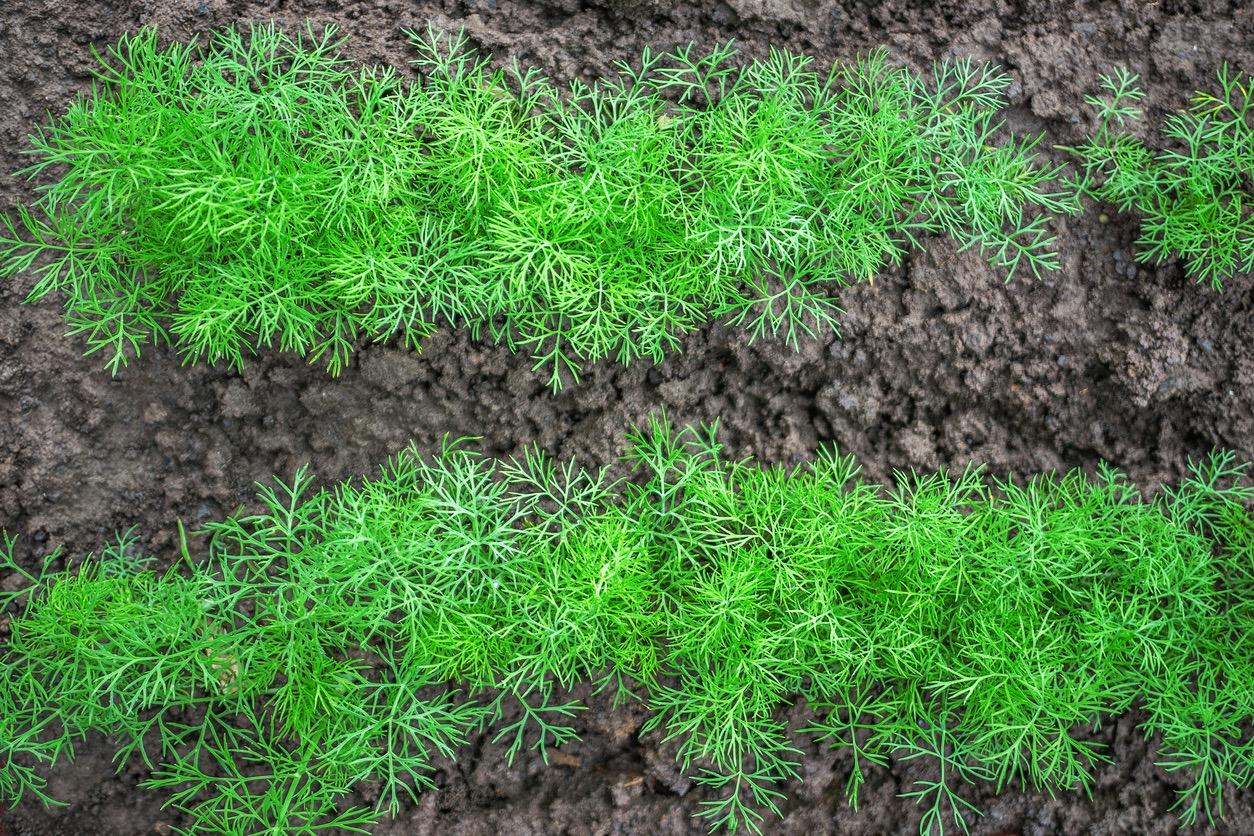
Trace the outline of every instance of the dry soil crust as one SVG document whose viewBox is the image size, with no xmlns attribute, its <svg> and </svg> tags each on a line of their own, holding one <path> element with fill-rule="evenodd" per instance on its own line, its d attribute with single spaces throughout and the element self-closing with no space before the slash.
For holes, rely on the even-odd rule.
<svg viewBox="0 0 1254 836">
<path fill-rule="evenodd" d="M 740 332 L 713 325 L 685 340 L 683 352 L 657 367 L 601 365 L 559 397 L 550 396 L 524 359 L 458 332 L 440 332 L 419 355 L 391 345 L 367 345 L 339 381 L 287 354 L 265 353 L 240 374 L 205 367 L 182 368 L 174 352 L 155 350 L 111 380 L 65 331 L 56 300 L 20 306 L 28 281 L 0 285 L 0 526 L 22 537 L 21 555 L 30 560 L 58 544 L 75 553 L 96 549 L 117 530 L 138 524 L 151 552 L 169 555 L 178 518 L 195 525 L 251 501 L 253 482 L 310 462 L 325 481 L 366 474 L 410 440 L 429 450 L 444 433 L 479 435 L 487 453 L 514 454 L 530 443 L 598 465 L 618 455 L 624 428 L 662 406 L 678 421 L 720 420 L 730 453 L 789 463 L 830 442 L 857 454 L 872 477 L 887 479 L 894 468 L 958 468 L 977 460 L 999 475 L 1111 462 L 1148 486 L 1180 476 L 1186 459 L 1219 445 L 1254 460 L 1254 279 L 1237 278 L 1222 295 L 1189 283 L 1177 266 L 1145 267 L 1132 261 L 1133 223 L 1093 211 L 1057 226 L 1063 268 L 1042 281 L 1008 285 L 978 257 L 940 239 L 874 284 L 844 291 L 843 337 L 815 340 L 794 353 L 769 341 L 748 345 Z M 894 59 L 919 68 L 950 53 L 997 61 L 1015 77 L 1009 123 L 1018 130 L 1048 130 L 1054 143 L 1075 143 L 1092 124 L 1081 102 L 1099 74 L 1123 63 L 1145 79 L 1152 118 L 1176 108 L 1224 62 L 1254 72 L 1254 8 L 1238 2 L 1013 3 L 984 0 L 932 3 L 778 0 L 679 3 L 666 0 L 599 0 L 406 2 L 382 0 L 111 0 L 68 4 L 57 0 L 6 0 L 0 8 L 0 203 L 6 212 L 27 187 L 10 176 L 29 131 L 89 85 L 90 45 L 103 46 L 143 24 L 156 23 L 171 39 L 249 19 L 339 24 L 356 59 L 402 65 L 410 58 L 402 27 L 465 27 L 475 42 L 498 55 L 536 64 L 556 78 L 594 77 L 643 49 L 735 39 L 753 55 L 775 44 L 831 61 L 886 44 Z M 500 747 L 478 738 L 436 774 L 441 790 L 378 829 L 380 833 L 507 834 L 664 834 L 704 832 L 692 815 L 700 798 L 655 735 L 639 739 L 640 711 L 613 711 L 596 703 L 580 720 L 584 737 L 549 767 L 532 758 L 507 769 Z M 1093 799 L 975 788 L 973 797 L 986 811 L 977 833 L 1174 833 L 1173 781 L 1152 765 L 1153 754 L 1128 717 L 1101 731 L 1115 762 L 1099 771 Z M 53 774 L 52 791 L 71 805 L 56 812 L 29 805 L 0 818 L 17 834 L 163 832 L 178 819 L 160 808 L 161 796 L 138 790 L 139 770 L 112 775 L 110 744 L 95 738 Z M 896 795 L 917 775 L 904 765 L 871 774 L 857 814 L 841 800 L 850 760 L 805 745 L 802 780 L 790 785 L 785 819 L 765 823 L 771 834 L 904 833 L 917 829 L 917 810 Z M 1249 793 L 1232 800 L 1222 832 L 1254 834 L 1254 805 Z M 790 719 L 803 725 L 806 709 L 795 705 Z"/>
</svg>

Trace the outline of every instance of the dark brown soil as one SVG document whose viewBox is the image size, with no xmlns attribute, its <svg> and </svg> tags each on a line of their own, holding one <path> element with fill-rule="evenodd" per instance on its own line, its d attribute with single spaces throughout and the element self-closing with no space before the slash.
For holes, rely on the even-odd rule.
<svg viewBox="0 0 1254 836">
<path fill-rule="evenodd" d="M 152 553 L 170 554 L 178 518 L 194 526 L 251 500 L 253 482 L 310 462 L 326 481 L 367 474 L 410 440 L 430 449 L 444 433 L 480 435 L 487 453 L 516 453 L 533 441 L 554 454 L 602 464 L 618 455 L 625 427 L 664 406 L 677 421 L 720 420 L 732 454 L 791 462 L 832 441 L 859 456 L 870 476 L 886 480 L 896 468 L 957 468 L 977 460 L 999 474 L 1112 462 L 1149 487 L 1181 475 L 1186 461 L 1218 445 L 1254 460 L 1254 278 L 1236 278 L 1222 295 L 1190 283 L 1176 265 L 1145 267 L 1132 261 L 1134 224 L 1092 211 L 1057 226 L 1063 268 L 1042 281 L 1007 284 L 979 256 L 940 239 L 874 284 L 844 291 L 843 338 L 816 340 L 795 353 L 769 341 L 750 346 L 739 331 L 713 325 L 685 341 L 683 353 L 658 366 L 598 366 L 581 385 L 552 398 L 523 358 L 459 332 L 440 332 L 419 355 L 389 344 L 366 346 L 338 381 L 292 356 L 267 352 L 241 373 L 183 366 L 171 350 L 152 350 L 113 380 L 68 337 L 55 300 L 21 306 L 28 279 L 0 286 L 0 526 L 21 537 L 20 555 L 31 559 L 59 544 L 72 553 L 95 550 L 120 529 L 138 524 Z M 904 0 L 730 0 L 687 4 L 670 0 L 435 0 L 102 0 L 5 0 L 0 8 L 0 199 L 6 212 L 27 187 L 11 176 L 28 132 L 89 85 L 90 51 L 145 23 L 157 23 L 171 39 L 242 20 L 336 22 L 349 38 L 352 57 L 401 66 L 410 57 L 402 27 L 464 27 L 478 44 L 503 57 L 515 56 L 561 79 L 595 76 L 651 47 L 735 39 L 752 54 L 776 45 L 838 60 L 885 44 L 895 59 L 919 68 L 950 53 L 1000 62 L 1015 78 L 1010 124 L 1018 130 L 1048 130 L 1054 143 L 1076 143 L 1092 123 L 1081 102 L 1100 74 L 1122 63 L 1145 78 L 1152 117 L 1176 108 L 1224 62 L 1254 72 L 1254 7 L 1241 2 L 1099 2 L 962 0 L 915 6 Z M 595 705 L 581 720 L 584 736 L 547 767 L 534 758 L 506 768 L 500 747 L 477 739 L 437 774 L 441 789 L 377 830 L 394 834 L 668 834 L 704 832 L 692 815 L 702 794 L 675 768 L 670 747 L 638 733 L 642 714 Z M 979 833 L 1158 834 L 1180 830 L 1169 808 L 1176 782 L 1152 765 L 1154 753 L 1127 717 L 1100 732 L 1115 761 L 1100 771 L 1093 798 L 976 788 Z M 140 769 L 113 775 L 109 742 L 93 738 L 52 774 L 52 792 L 71 806 L 50 812 L 29 804 L 0 818 L 12 834 L 160 834 L 179 822 L 156 795 L 138 789 Z M 850 761 L 804 744 L 803 780 L 790 785 L 785 820 L 765 823 L 770 834 L 903 833 L 917 829 L 917 811 L 897 794 L 917 775 L 905 765 L 871 775 L 856 814 L 842 800 Z M 1232 798 L 1221 832 L 1254 834 L 1254 797 Z M 791 719 L 803 725 L 805 706 L 794 706 Z"/>
</svg>

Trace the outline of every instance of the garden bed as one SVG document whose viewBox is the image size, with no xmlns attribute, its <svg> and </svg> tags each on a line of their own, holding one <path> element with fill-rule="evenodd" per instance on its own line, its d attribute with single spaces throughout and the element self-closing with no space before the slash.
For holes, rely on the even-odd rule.
<svg viewBox="0 0 1254 836">
<path fill-rule="evenodd" d="M 21 306 L 29 279 L 0 285 L 0 526 L 20 537 L 16 554 L 29 563 L 58 545 L 75 555 L 97 550 L 119 531 L 137 525 L 146 552 L 172 560 L 178 553 L 178 519 L 192 528 L 255 502 L 254 482 L 309 464 L 322 483 L 368 475 L 410 441 L 432 452 L 445 434 L 481 436 L 476 448 L 490 455 L 518 455 L 530 444 L 590 466 L 613 463 L 624 451 L 624 431 L 663 406 L 677 425 L 718 420 L 729 455 L 793 465 L 830 443 L 857 457 L 869 478 L 887 482 L 895 470 L 957 469 L 980 462 L 999 477 L 1111 463 L 1147 489 L 1183 477 L 1187 461 L 1220 447 L 1254 461 L 1254 281 L 1239 275 L 1221 293 L 1190 281 L 1178 264 L 1146 265 L 1135 262 L 1136 222 L 1120 212 L 1094 210 L 1055 221 L 1060 270 L 1010 283 L 978 253 L 937 236 L 871 283 L 841 290 L 841 338 L 802 339 L 799 350 L 722 325 L 705 325 L 660 365 L 599 363 L 555 396 L 527 358 L 458 329 L 441 328 L 418 354 L 396 343 L 363 344 L 337 380 L 296 356 L 265 350 L 240 371 L 183 365 L 174 350 L 150 348 L 112 379 L 66 330 L 56 299 Z M 561 81 L 606 75 L 616 61 L 692 42 L 704 48 L 733 37 L 749 56 L 778 45 L 831 62 L 886 46 L 892 60 L 920 70 L 949 54 L 996 62 L 1012 73 L 1010 127 L 1020 133 L 1047 131 L 1050 143 L 1078 144 L 1096 124 L 1083 99 L 1116 64 L 1141 74 L 1150 125 L 1211 84 L 1221 63 L 1254 70 L 1254 12 L 1219 3 L 1187 4 L 941 4 L 924 11 L 905 4 L 737 2 L 693 5 L 644 0 L 583 4 L 447 3 L 100 3 L 75 6 L 15 0 L 0 11 L 0 53 L 6 56 L 0 96 L 0 188 L 7 204 L 30 193 L 12 175 L 29 132 L 89 86 L 90 52 L 147 23 L 175 41 L 224 24 L 273 20 L 295 32 L 305 20 L 338 24 L 352 59 L 401 67 L 413 56 L 401 28 L 464 27 L 473 43 L 500 58 L 516 57 Z M 438 789 L 375 830 L 381 833 L 702 833 L 695 811 L 705 793 L 675 766 L 674 745 L 638 732 L 647 716 L 639 706 L 611 709 L 604 697 L 575 721 L 582 737 L 543 762 L 527 752 L 511 767 L 487 733 L 436 767 Z M 1162 833 L 1180 827 L 1168 810 L 1180 780 L 1159 770 L 1132 714 L 1100 731 L 1114 762 L 1098 769 L 1093 799 L 977 786 L 968 795 L 986 814 L 972 825 L 982 833 Z M 181 822 L 156 793 L 136 789 L 143 769 L 111 770 L 112 744 L 95 738 L 51 773 L 51 794 L 71 804 L 58 811 L 27 804 L 0 819 L 14 833 L 158 833 Z M 910 833 L 921 812 L 902 793 L 924 768 L 908 763 L 870 772 L 857 813 L 842 800 L 851 759 L 805 741 L 801 780 L 790 783 L 782 820 L 766 819 L 767 833 Z M 1220 832 L 1254 832 L 1254 802 L 1248 792 L 1229 799 Z M 793 728 L 810 722 L 800 704 L 785 715 Z"/>
</svg>

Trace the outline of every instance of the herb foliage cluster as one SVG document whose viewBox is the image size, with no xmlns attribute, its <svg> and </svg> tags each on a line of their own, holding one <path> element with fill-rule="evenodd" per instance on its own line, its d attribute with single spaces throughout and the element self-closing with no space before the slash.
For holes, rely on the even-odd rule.
<svg viewBox="0 0 1254 836">
<path fill-rule="evenodd" d="M 1224 790 L 1254 782 L 1254 490 L 1231 456 L 1216 454 L 1148 501 L 1116 471 L 1038 476 L 1025 483 L 987 479 L 976 468 L 957 474 L 899 474 L 891 487 L 866 482 L 852 458 L 828 451 L 793 469 L 727 460 L 712 428 L 676 429 L 657 417 L 628 438 L 633 477 L 622 481 L 532 452 L 517 460 L 491 460 L 454 441 L 428 459 L 409 449 L 364 483 L 315 488 L 307 471 L 259 489 L 258 511 L 211 524 L 209 558 L 157 570 L 129 537 L 72 568 L 53 555 L 37 575 L 4 560 L 28 585 L 0 596 L 11 611 L 11 642 L 0 663 L 0 800 L 44 795 L 44 767 L 69 754 L 88 731 L 104 731 L 121 742 L 118 765 L 141 757 L 152 771 L 145 786 L 166 792 L 196 832 L 236 834 L 366 828 L 432 785 L 432 762 L 480 733 L 502 743 L 510 760 L 530 749 L 542 755 L 576 737 L 582 703 L 570 695 L 580 682 L 644 703 L 650 716 L 643 729 L 676 741 L 678 759 L 704 789 L 701 812 L 713 825 L 755 831 L 781 802 L 807 735 L 853 752 L 845 790 L 854 806 L 867 772 L 899 759 L 924 759 L 933 766 L 906 794 L 923 806 L 922 832 L 965 827 L 974 810 L 963 789 L 975 781 L 1085 792 L 1108 755 L 1092 732 L 1136 706 L 1163 768 L 1185 776 L 1175 807 L 1184 823 L 1221 815 Z M 787 729 L 783 711 L 800 698 L 815 718 L 806 730 Z M 363 781 L 383 788 L 374 805 L 346 801 Z"/>
<path fill-rule="evenodd" d="M 259 347 L 275 345 L 341 370 L 358 340 L 401 336 L 416 347 L 441 322 L 462 326 L 530 354 L 557 390 L 594 360 L 660 360 L 685 333 L 714 318 L 793 341 L 837 326 L 836 288 L 897 263 L 923 234 L 944 233 L 981 250 L 1009 274 L 1055 268 L 1047 217 L 1077 209 L 1074 191 L 1036 152 L 1037 140 L 1010 136 L 998 119 L 1010 78 L 967 60 L 943 61 L 925 76 L 891 65 L 883 52 L 822 72 L 809 57 L 773 51 L 765 58 L 742 61 L 731 46 L 644 55 L 612 77 L 560 89 L 532 68 L 495 69 L 457 34 L 412 34 L 418 78 L 412 83 L 390 68 L 354 67 L 341 57 L 333 29 L 290 38 L 271 25 L 219 32 L 203 44 L 161 44 L 154 28 L 124 38 L 101 58 L 96 87 L 32 138 L 38 197 L 0 230 L 0 274 L 32 270 L 38 278 L 29 298 L 63 295 L 67 320 L 114 373 L 147 344 L 173 342 L 186 360 L 240 364 Z"/>
<path fill-rule="evenodd" d="M 1136 76 L 1122 67 L 1101 79 L 1102 94 L 1085 99 L 1099 117 L 1099 130 L 1086 144 L 1070 150 L 1079 158 L 1083 171 L 1081 190 L 1092 197 L 1117 206 L 1122 211 L 1134 211 L 1141 217 L 1138 260 L 1161 263 L 1169 258 L 1183 259 L 1187 273 L 1200 282 L 1208 280 L 1217 291 L 1232 274 L 1254 272 L 1254 101 L 1250 93 L 1254 78 L 1240 75 L 1225 65 L 1218 73 L 1218 92 L 1197 91 L 1188 110 L 1168 116 L 1161 129 L 1167 146 L 1156 150 L 1130 131 L 1131 123 L 1142 116 L 1139 103 L 1144 97 Z"/>
</svg>

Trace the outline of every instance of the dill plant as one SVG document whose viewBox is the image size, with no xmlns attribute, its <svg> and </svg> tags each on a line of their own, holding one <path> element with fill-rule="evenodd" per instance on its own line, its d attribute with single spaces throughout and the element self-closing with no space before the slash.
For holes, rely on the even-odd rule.
<svg viewBox="0 0 1254 836">
<path fill-rule="evenodd" d="M 162 45 L 152 28 L 124 38 L 101 58 L 94 89 L 31 138 L 37 197 L 0 231 L 0 271 L 35 273 L 30 299 L 63 295 L 68 323 L 113 372 L 149 343 L 173 342 L 187 362 L 242 364 L 258 347 L 276 345 L 340 371 L 357 341 L 400 334 L 414 346 L 442 322 L 462 326 L 529 353 L 556 390 L 599 359 L 659 361 L 689 331 L 712 318 L 737 322 L 756 336 L 781 333 L 789 342 L 837 326 L 836 288 L 849 281 L 869 280 L 927 233 L 944 233 L 985 251 L 1008 274 L 1056 267 L 1046 218 L 1077 206 L 1057 167 L 1038 161 L 1035 142 L 1007 135 L 997 117 L 1009 78 L 970 61 L 942 61 L 927 77 L 889 65 L 884 52 L 821 73 L 810 58 L 774 50 L 764 59 L 741 60 L 731 46 L 645 54 L 607 78 L 562 87 L 515 63 L 497 70 L 460 35 L 412 32 L 417 80 L 402 80 L 393 69 L 349 66 L 332 29 L 287 36 L 271 25 L 219 32 L 202 43 Z"/>
<path fill-rule="evenodd" d="M 18 223 L 28 238 L 21 240 L 9 221 L 8 271 L 38 264 L 31 299 L 56 291 L 64 296 L 71 331 L 86 334 L 89 353 L 101 352 L 113 372 L 144 344 L 174 339 L 188 360 L 224 361 L 239 366 L 255 341 L 314 356 L 326 356 L 333 371 L 341 366 L 356 328 L 355 300 L 335 285 L 327 263 L 347 240 L 365 239 L 398 249 L 410 233 L 392 208 L 394 194 L 412 178 L 402 167 L 407 128 L 399 84 L 391 71 L 350 72 L 337 56 L 331 31 L 291 38 L 266 25 L 243 35 L 230 29 L 217 34 L 208 49 L 178 44 L 160 47 L 154 28 L 124 38 L 101 59 L 94 91 L 34 137 L 32 174 L 54 173 L 33 206 L 20 208 Z"/>
<path fill-rule="evenodd" d="M 1136 76 L 1123 68 L 1101 78 L 1102 94 L 1085 99 L 1097 111 L 1098 131 L 1085 145 L 1069 149 L 1080 159 L 1084 173 L 1080 188 L 1093 198 L 1137 213 L 1141 219 L 1139 260 L 1161 262 L 1173 257 L 1182 259 L 1187 273 L 1199 282 L 1208 281 L 1218 290 L 1232 274 L 1254 271 L 1254 129 L 1250 88 L 1254 80 L 1224 66 L 1218 73 L 1216 92 L 1197 91 L 1188 110 L 1168 116 L 1161 130 L 1167 146 L 1156 150 L 1129 132 L 1128 124 L 1142 116 L 1139 103 L 1144 97 Z"/>
<path fill-rule="evenodd" d="M 26 585 L 0 599 L 11 611 L 12 638 L 0 661 L 0 799 L 44 795 L 43 772 L 91 729 L 119 740 L 118 766 L 139 757 L 193 833 L 363 831 L 430 787 L 436 757 L 455 757 L 461 741 L 482 733 L 503 744 L 510 760 L 529 749 L 541 756 L 577 736 L 582 704 L 569 695 L 578 682 L 643 701 L 650 714 L 644 729 L 677 741 L 679 761 L 705 789 L 700 811 L 716 828 L 759 830 L 798 771 L 800 751 L 782 719 L 786 704 L 804 698 L 814 721 L 799 733 L 852 751 L 847 797 L 854 806 L 868 770 L 911 759 L 931 766 L 903 795 L 923 805 L 922 832 L 966 829 L 974 808 L 963 793 L 970 782 L 1085 792 L 1108 755 L 1089 733 L 1137 705 L 1162 767 L 1186 776 L 1175 807 L 1184 823 L 1221 816 L 1225 789 L 1254 782 L 1254 520 L 1246 468 L 1219 453 L 1192 467 L 1189 478 L 1147 500 L 1118 473 L 1042 475 L 1023 483 L 987 479 L 975 468 L 956 474 L 899 474 L 891 487 L 865 482 L 852 458 L 830 451 L 791 469 L 725 459 L 713 428 L 676 429 L 657 417 L 628 438 L 634 477 L 621 481 L 531 452 L 518 460 L 489 460 L 453 440 L 428 459 L 408 450 L 365 483 L 316 488 L 308 472 L 260 488 L 256 512 L 209 525 L 209 557 L 157 571 L 129 537 L 75 567 L 22 571 L 4 548 L 4 567 L 22 573 Z M 382 788 L 370 804 L 348 801 L 366 781 Z"/>
</svg>

